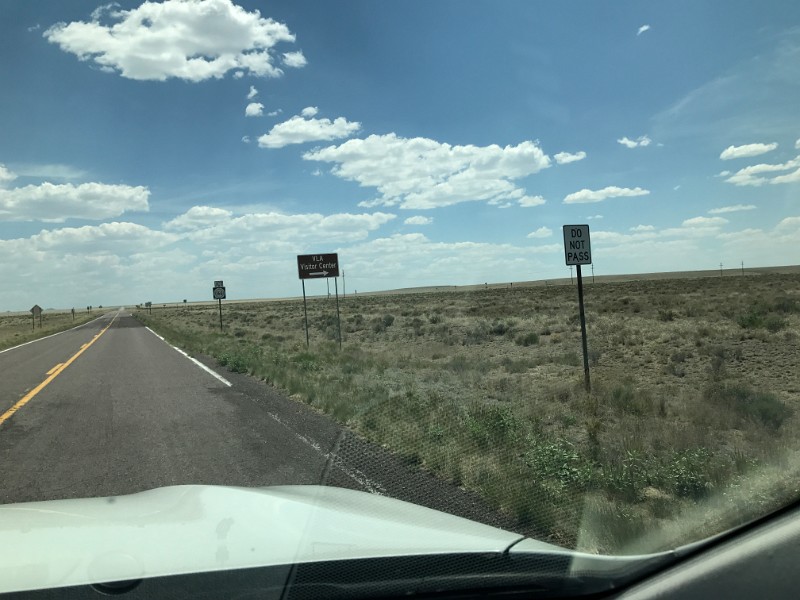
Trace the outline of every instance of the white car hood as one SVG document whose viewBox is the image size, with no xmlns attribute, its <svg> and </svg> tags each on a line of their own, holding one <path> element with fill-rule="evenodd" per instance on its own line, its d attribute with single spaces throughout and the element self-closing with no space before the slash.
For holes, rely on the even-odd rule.
<svg viewBox="0 0 800 600">
<path fill-rule="evenodd" d="M 340 488 L 317 486 L 287 486 L 263 488 L 244 488 L 209 486 L 172 486 L 120 497 L 64 500 L 0 505 L 0 592 L 17 591 L 220 570 L 335 560 L 432 554 L 504 552 L 523 536 L 394 499 Z M 525 539 L 526 549 L 564 550 L 546 543 Z"/>
</svg>

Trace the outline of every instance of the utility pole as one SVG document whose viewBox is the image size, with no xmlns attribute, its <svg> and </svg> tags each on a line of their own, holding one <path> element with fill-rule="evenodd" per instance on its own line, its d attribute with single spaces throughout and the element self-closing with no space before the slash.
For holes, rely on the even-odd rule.
<svg viewBox="0 0 800 600">
<path fill-rule="evenodd" d="M 342 298 L 344 299 L 346 296 L 346 288 L 345 273 L 343 269 L 342 271 L 343 289 L 343 293 Z"/>
<path fill-rule="evenodd" d="M 724 264 L 720 263 L 720 275 L 722 278 L 723 274 L 723 265 Z"/>
<path fill-rule="evenodd" d="M 743 277 L 744 275 L 744 264 L 742 260 L 741 265 L 741 271 Z"/>
<path fill-rule="evenodd" d="M 594 267 L 593 263 L 591 266 L 592 276 L 592 281 L 593 285 L 595 282 Z"/>
</svg>

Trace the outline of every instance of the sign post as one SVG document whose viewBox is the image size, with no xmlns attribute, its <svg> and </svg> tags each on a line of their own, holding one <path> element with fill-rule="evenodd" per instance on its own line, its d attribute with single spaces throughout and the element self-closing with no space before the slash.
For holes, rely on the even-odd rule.
<svg viewBox="0 0 800 600">
<path fill-rule="evenodd" d="M 219 311 L 220 331 L 223 331 L 223 325 L 221 304 L 222 300 L 226 298 L 226 290 L 224 284 L 222 280 L 216 280 L 212 290 L 213 298 L 218 300 L 219 307 Z"/>
<path fill-rule="evenodd" d="M 587 392 L 591 392 L 588 352 L 582 281 L 581 265 L 592 264 L 589 225 L 564 225 L 563 229 L 566 264 L 571 267 L 576 266 L 579 306 L 579 312 L 581 329 L 585 387 Z"/>
<path fill-rule="evenodd" d="M 42 309 L 38 304 L 33 306 L 30 310 L 32 317 L 32 327 L 35 331 L 35 321 L 38 316 L 39 322 L 39 328 L 42 329 Z"/>
<path fill-rule="evenodd" d="M 337 332 L 340 351 L 342 346 L 341 324 L 339 303 L 338 292 L 338 285 L 337 280 L 338 279 L 334 278 L 335 290 L 336 303 L 337 319 Z"/>
<path fill-rule="evenodd" d="M 337 310 L 337 331 L 339 347 L 342 348 L 342 341 L 338 294 L 338 285 L 335 280 L 339 275 L 339 262 L 337 253 L 323 254 L 297 255 L 298 275 L 302 283 L 306 337 L 307 348 L 309 345 L 309 333 L 307 311 L 307 305 L 304 280 L 309 279 L 316 279 L 333 277 L 335 281 L 336 302 Z M 328 284 L 328 297 L 330 297 L 329 288 L 329 281 Z"/>
</svg>

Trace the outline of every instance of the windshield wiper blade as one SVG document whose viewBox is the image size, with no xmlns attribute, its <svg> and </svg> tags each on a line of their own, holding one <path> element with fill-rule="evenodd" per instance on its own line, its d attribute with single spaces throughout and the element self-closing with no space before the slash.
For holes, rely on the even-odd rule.
<svg viewBox="0 0 800 600">
<path fill-rule="evenodd" d="M 589 557 L 582 554 L 580 568 L 576 569 L 576 553 L 565 552 L 450 554 L 304 563 L 295 565 L 282 597 L 287 600 L 299 600 L 324 597 L 346 600 L 365 598 L 396 598 L 456 597 L 473 592 L 505 594 L 524 592 L 530 597 L 547 598 L 567 595 L 576 596 L 612 590 L 628 582 L 631 576 L 640 574 L 643 566 L 655 568 L 671 557 L 660 555 L 645 557 Z"/>
</svg>

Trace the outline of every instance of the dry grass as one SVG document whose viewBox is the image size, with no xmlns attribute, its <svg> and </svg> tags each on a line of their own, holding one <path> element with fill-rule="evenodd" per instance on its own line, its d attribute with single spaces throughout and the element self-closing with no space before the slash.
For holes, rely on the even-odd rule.
<svg viewBox="0 0 800 600">
<path fill-rule="evenodd" d="M 102 312 L 77 311 L 74 321 L 71 312 L 48 312 L 42 313 L 42 327 L 40 327 L 38 318 L 33 329 L 31 315 L 17 314 L 0 316 L 0 350 L 8 348 L 80 325 L 97 317 Z"/>
<path fill-rule="evenodd" d="M 800 274 L 767 274 L 738 277 L 607 283 L 586 286 L 586 304 L 593 391 L 585 394 L 575 288 L 570 286 L 511 288 L 350 297 L 342 302 L 343 350 L 337 350 L 334 300 L 309 300 L 311 347 L 306 350 L 301 301 L 285 301 L 224 306 L 225 332 L 221 335 L 215 306 L 156 309 L 138 316 L 177 345 L 216 357 L 226 368 L 263 378 L 298 399 L 330 414 L 364 436 L 387 446 L 410 463 L 479 493 L 519 520 L 521 529 L 557 543 L 597 551 L 619 551 L 636 545 L 644 533 L 652 543 L 655 531 L 670 531 L 669 544 L 681 540 L 674 525 L 686 511 L 716 511 L 697 529 L 684 533 L 689 541 L 777 504 L 794 491 L 797 469 L 778 468 L 791 448 L 799 448 L 800 368 Z M 732 493 L 768 479 L 772 495 L 748 504 Z"/>
</svg>

